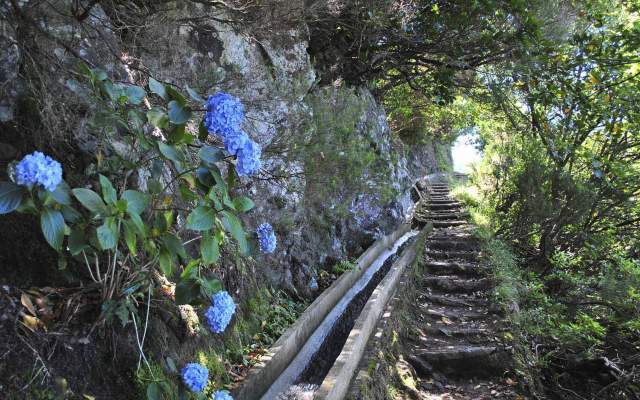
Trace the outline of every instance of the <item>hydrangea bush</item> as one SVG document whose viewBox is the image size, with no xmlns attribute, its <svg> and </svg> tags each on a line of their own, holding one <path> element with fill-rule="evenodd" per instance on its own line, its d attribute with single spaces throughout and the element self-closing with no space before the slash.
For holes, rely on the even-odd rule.
<svg viewBox="0 0 640 400">
<path fill-rule="evenodd" d="M 276 247 L 277 241 L 274 231 L 271 225 L 267 223 L 262 223 L 258 228 L 256 232 L 257 233 L 260 249 L 264 253 L 273 253 Z"/>
<path fill-rule="evenodd" d="M 54 191 L 62 181 L 62 167 L 60 163 L 38 151 L 36 151 L 24 157 L 15 167 L 15 180 L 18 185 L 30 187 L 37 184 L 41 186 L 48 191 Z"/>
<path fill-rule="evenodd" d="M 225 291 L 220 291 L 212 296 L 211 306 L 206 311 L 206 316 L 209 328 L 214 333 L 222 333 L 229 324 L 237 307 L 230 295 Z"/>
<path fill-rule="evenodd" d="M 207 387 L 208 383 L 208 377 L 209 373 L 207 368 L 197 363 L 188 363 L 181 371 L 182 380 L 189 390 L 196 393 L 201 392 Z"/>
<path fill-rule="evenodd" d="M 240 129 L 244 119 L 244 106 L 238 98 L 223 92 L 214 93 L 205 100 L 192 89 L 187 90 L 188 98 L 170 85 L 165 85 L 151 78 L 147 87 L 112 82 L 105 72 L 82 65 L 79 71 L 84 80 L 66 82 L 69 89 L 95 102 L 96 115 L 91 125 L 106 152 L 98 154 L 86 180 L 81 186 L 72 189 L 63 179 L 63 168 L 59 162 L 39 151 L 29 154 L 9 167 L 10 182 L 0 182 L 0 215 L 16 211 L 39 216 L 43 234 L 49 244 L 59 252 L 62 268 L 69 259 L 86 268 L 85 278 L 93 280 L 96 288 L 104 288 L 101 320 L 118 318 L 124 327 L 134 319 L 138 327 L 144 323 L 135 305 L 149 303 L 141 300 L 155 293 L 154 274 L 159 273 L 176 283 L 174 297 L 177 304 L 210 305 L 204 314 L 210 331 L 217 334 L 225 332 L 236 310 L 236 305 L 219 280 L 209 277 L 204 268 L 219 261 L 220 247 L 232 241 L 242 255 L 249 254 L 251 237 L 246 234 L 239 216 L 255 207 L 251 199 L 236 192 L 234 185 L 244 177 L 255 175 L 261 168 L 261 147 Z M 202 392 L 207 385 L 208 373 L 205 367 L 193 363 L 174 373 L 181 376 L 184 386 L 193 392 Z M 276 246 L 272 229 L 260 228 L 259 248 L 271 253 Z M 188 253 L 184 244 L 196 241 L 198 254 Z M 129 149 L 110 148 L 115 139 Z M 214 399 L 231 398 L 224 392 L 216 392 Z M 119 265 L 121 274 L 103 274 Z M 99 267 L 107 259 L 112 265 Z M 204 115 L 194 111 L 205 107 Z M 147 171 L 136 178 L 135 171 Z M 172 178 L 167 179 L 166 171 L 171 171 Z"/>
<path fill-rule="evenodd" d="M 223 391 L 222 390 L 214 392 L 212 399 L 213 400 L 233 400 L 233 398 L 229 393 L 228 391 Z"/>
</svg>

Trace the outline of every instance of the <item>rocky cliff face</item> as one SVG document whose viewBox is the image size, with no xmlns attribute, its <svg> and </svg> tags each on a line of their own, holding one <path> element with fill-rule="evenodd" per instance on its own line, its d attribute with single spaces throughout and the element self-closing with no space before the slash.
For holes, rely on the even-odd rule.
<svg viewBox="0 0 640 400">
<path fill-rule="evenodd" d="M 95 133 L 87 123 L 93 107 L 70 89 L 67 80 L 74 78 L 74 66 L 81 60 L 100 67 L 119 80 L 145 85 L 150 77 L 184 88 L 191 87 L 204 94 L 224 90 L 240 98 L 247 108 L 246 132 L 263 146 L 265 166 L 261 179 L 246 183 L 243 188 L 256 202 L 257 207 L 245 222 L 248 231 L 267 220 L 276 227 L 279 240 L 278 251 L 270 257 L 258 256 L 257 263 L 273 284 L 310 295 L 315 290 L 318 268 L 356 255 L 379 235 L 393 229 L 408 211 L 411 203 L 409 193 L 415 178 L 438 169 L 433 146 L 407 146 L 394 139 L 387 124 L 384 110 L 366 88 L 345 88 L 338 83 L 330 87 L 317 87 L 313 64 L 307 52 L 308 34 L 302 13 L 303 4 L 273 4 L 268 10 L 236 11 L 189 1 L 142 3 L 101 2 L 89 8 L 68 9 L 63 1 L 46 3 L 23 1 L 2 4 L 0 72 L 0 163 L 5 164 L 37 147 L 59 155 L 79 151 L 67 169 L 81 173 L 96 151 Z M 21 260 L 4 260 L 16 264 Z"/>
</svg>

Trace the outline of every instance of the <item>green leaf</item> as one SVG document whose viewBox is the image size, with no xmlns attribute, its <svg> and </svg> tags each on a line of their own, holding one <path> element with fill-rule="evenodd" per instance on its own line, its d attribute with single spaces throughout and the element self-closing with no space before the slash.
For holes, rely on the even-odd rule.
<svg viewBox="0 0 640 400">
<path fill-rule="evenodd" d="M 106 219 L 102 226 L 97 228 L 97 236 L 100 247 L 104 250 L 108 250 L 113 249 L 116 247 L 118 240 L 118 229 L 116 220 L 112 217 Z"/>
<path fill-rule="evenodd" d="M 107 204 L 114 205 L 117 200 L 117 194 L 115 189 L 112 184 L 107 177 L 103 176 L 104 175 L 99 175 L 99 179 L 103 194 L 103 198 Z"/>
<path fill-rule="evenodd" d="M 233 203 L 234 205 L 236 210 L 240 212 L 246 212 L 252 209 L 255 205 L 253 201 L 249 198 L 245 196 L 240 196 L 233 199 Z"/>
<path fill-rule="evenodd" d="M 58 203 L 64 205 L 71 205 L 71 197 L 70 188 L 68 184 L 63 180 L 56 188 L 54 191 L 50 192 L 53 199 Z"/>
<path fill-rule="evenodd" d="M 198 206 L 191 212 L 187 218 L 186 228 L 197 231 L 205 231 L 210 229 L 214 226 L 215 222 L 215 213 L 210 207 L 206 206 Z"/>
<path fill-rule="evenodd" d="M 142 238 L 146 238 L 146 230 L 145 225 L 140 216 L 137 214 L 132 213 L 131 215 L 130 213 L 130 221 L 133 223 L 137 230 L 139 234 Z"/>
<path fill-rule="evenodd" d="M 163 248 L 160 252 L 159 259 L 159 263 L 160 269 L 165 276 L 170 277 L 172 276 L 173 268 L 173 259 L 170 254 L 169 251 Z"/>
<path fill-rule="evenodd" d="M 200 249 L 203 261 L 206 264 L 210 264 L 214 263 L 218 260 L 220 255 L 218 242 L 212 235 L 208 234 L 203 234 L 200 244 Z"/>
<path fill-rule="evenodd" d="M 209 298 L 216 293 L 224 289 L 221 281 L 217 279 L 200 279 L 201 291 L 204 297 Z"/>
<path fill-rule="evenodd" d="M 196 278 L 199 272 L 200 260 L 198 259 L 192 259 L 187 265 L 184 269 L 180 276 L 181 280 L 189 278 Z"/>
<path fill-rule="evenodd" d="M 75 256 L 79 254 L 88 247 L 88 245 L 85 239 L 86 235 L 85 230 L 81 227 L 75 227 L 71 232 L 68 241 L 68 247 L 71 254 Z"/>
<path fill-rule="evenodd" d="M 158 128 L 163 129 L 168 126 L 169 118 L 167 114 L 163 110 L 159 108 L 153 108 L 147 112 L 147 119 L 150 124 Z"/>
<path fill-rule="evenodd" d="M 61 250 L 63 242 L 65 229 L 66 227 L 62 213 L 59 211 L 46 208 L 42 212 L 40 217 L 41 228 L 47 242 L 56 250 Z"/>
<path fill-rule="evenodd" d="M 175 294 L 176 304 L 179 305 L 189 304 L 193 302 L 199 295 L 199 285 L 197 281 L 193 279 L 182 280 L 176 284 L 175 290 Z"/>
<path fill-rule="evenodd" d="M 196 174 L 198 181 L 208 189 L 208 188 L 212 187 L 215 183 L 215 182 L 214 178 L 209 169 L 203 167 L 196 169 Z"/>
<path fill-rule="evenodd" d="M 151 91 L 159 96 L 164 99 L 166 99 L 167 95 L 164 84 L 160 83 L 160 82 L 153 78 L 149 78 L 149 87 Z"/>
<path fill-rule="evenodd" d="M 178 372 L 177 368 L 173 359 L 169 357 L 166 357 L 166 361 L 169 371 L 176 373 Z"/>
<path fill-rule="evenodd" d="M 137 255 L 137 243 L 136 228 L 134 224 L 130 221 L 123 221 L 124 234 L 125 242 L 131 254 L 135 256 Z"/>
<path fill-rule="evenodd" d="M 149 200 L 146 194 L 138 191 L 132 190 L 127 190 L 123 193 L 122 198 L 127 200 L 127 210 L 129 213 L 140 214 L 144 211 L 147 206 Z"/>
<path fill-rule="evenodd" d="M 146 393 L 147 397 L 147 400 L 163 400 L 163 398 L 160 386 L 155 382 L 151 382 L 147 387 Z"/>
<path fill-rule="evenodd" d="M 197 102 L 201 103 L 205 103 L 207 101 L 199 95 L 195 90 L 188 86 L 186 86 L 187 93 L 189 94 L 191 98 Z"/>
<path fill-rule="evenodd" d="M 130 104 L 138 105 L 142 103 L 146 95 L 146 91 L 142 87 L 134 85 L 129 85 L 126 89 L 126 93 L 128 100 Z"/>
<path fill-rule="evenodd" d="M 248 254 L 249 249 L 245 233 L 242 227 L 240 220 L 235 215 L 228 211 L 222 211 L 223 219 L 223 225 L 225 228 L 225 230 L 231 234 L 237 242 L 240 249 L 240 252 L 244 255 Z"/>
<path fill-rule="evenodd" d="M 107 214 L 107 210 L 105 204 L 98 194 L 93 191 L 89 189 L 83 188 L 77 188 L 72 190 L 73 194 L 80 203 L 86 208 L 95 213 L 105 215 Z"/>
<path fill-rule="evenodd" d="M 63 205 L 61 210 L 63 214 L 65 221 L 72 223 L 75 223 L 79 221 L 82 217 L 82 215 L 72 207 L 70 206 Z"/>
<path fill-rule="evenodd" d="M 159 150 L 164 157 L 169 160 L 176 162 L 181 162 L 182 160 L 182 156 L 174 146 L 171 146 L 163 142 L 158 142 L 158 144 Z"/>
<path fill-rule="evenodd" d="M 21 203 L 23 198 L 24 192 L 23 188 L 17 185 L 10 182 L 0 182 L 0 214 L 6 214 L 11 212 L 18 208 Z"/>
<path fill-rule="evenodd" d="M 199 151 L 199 156 L 205 165 L 209 166 L 213 166 L 217 162 L 218 162 L 224 158 L 224 154 L 221 149 L 211 146 L 203 146 Z"/>
<path fill-rule="evenodd" d="M 186 98 L 179 92 L 171 86 L 166 84 L 165 88 L 167 93 L 172 100 L 183 106 L 186 104 Z"/>
<path fill-rule="evenodd" d="M 109 97 L 113 102 L 118 103 L 120 102 L 120 97 L 124 97 L 126 101 L 126 96 L 124 88 L 120 85 L 116 84 L 114 85 L 111 81 L 107 81 L 103 83 L 104 89 L 107 93 Z"/>
<path fill-rule="evenodd" d="M 205 141 L 209 135 L 209 133 L 204 124 L 204 120 L 201 120 L 198 126 L 198 137 L 201 141 Z"/>
<path fill-rule="evenodd" d="M 96 68 L 93 69 L 91 69 L 91 73 L 93 78 L 98 81 L 103 81 L 109 78 L 108 77 L 107 73 L 104 70 Z"/>
<path fill-rule="evenodd" d="M 176 235 L 170 234 L 164 234 L 163 237 L 163 242 L 166 249 L 173 255 L 179 255 L 183 259 L 187 259 L 187 254 L 185 249 L 180 239 Z"/>
<path fill-rule="evenodd" d="M 172 100 L 168 105 L 168 113 L 169 119 L 173 124 L 180 125 L 184 124 L 188 121 L 191 116 L 191 111 L 186 107 L 179 103 L 178 101 Z"/>
</svg>

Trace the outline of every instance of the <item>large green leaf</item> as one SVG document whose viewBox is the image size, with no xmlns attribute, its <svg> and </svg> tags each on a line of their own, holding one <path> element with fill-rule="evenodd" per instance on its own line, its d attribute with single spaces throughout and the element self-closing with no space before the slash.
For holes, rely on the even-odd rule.
<svg viewBox="0 0 640 400">
<path fill-rule="evenodd" d="M 146 228 L 144 223 L 139 215 L 137 214 L 132 213 L 131 215 L 130 213 L 130 219 L 138 231 L 139 235 L 143 238 L 146 238 Z"/>
<path fill-rule="evenodd" d="M 196 280 L 192 279 L 185 279 L 177 283 L 175 289 L 175 299 L 177 305 L 192 304 L 199 295 L 199 284 Z"/>
<path fill-rule="evenodd" d="M 137 241 L 136 228 L 134 224 L 130 221 L 123 221 L 123 227 L 125 242 L 131 254 L 135 256 L 137 255 Z"/>
<path fill-rule="evenodd" d="M 202 257 L 203 263 L 208 264 L 215 263 L 219 258 L 220 254 L 218 241 L 211 234 L 205 233 L 202 237 L 200 244 L 200 250 Z"/>
<path fill-rule="evenodd" d="M 211 166 L 218 162 L 224 158 L 224 154 L 221 149 L 216 147 L 210 146 L 203 146 L 199 151 L 199 156 L 205 165 Z"/>
<path fill-rule="evenodd" d="M 173 266 L 174 260 L 171 256 L 168 250 L 163 247 L 160 252 L 159 259 L 159 263 L 160 269 L 165 276 L 171 277 L 173 270 Z"/>
<path fill-rule="evenodd" d="M 187 218 L 186 228 L 197 231 L 205 231 L 210 229 L 214 226 L 215 222 L 215 214 L 214 210 L 207 206 L 198 206 L 191 212 Z"/>
<path fill-rule="evenodd" d="M 158 146 L 159 150 L 161 153 L 165 158 L 175 162 L 181 162 L 183 158 L 182 156 L 176 148 L 163 142 L 158 142 Z"/>
<path fill-rule="evenodd" d="M 130 213 L 140 214 L 144 211 L 147 206 L 149 200 L 146 194 L 138 191 L 132 190 L 127 190 L 123 193 L 122 198 L 127 200 L 127 211 Z"/>
<path fill-rule="evenodd" d="M 81 227 L 75 227 L 71 232 L 68 241 L 68 247 L 71 254 L 75 256 L 79 254 L 88 247 L 85 229 Z"/>
<path fill-rule="evenodd" d="M 233 203 L 234 205 L 236 210 L 240 212 L 246 212 L 252 209 L 255 205 L 253 201 L 249 198 L 245 196 L 240 196 L 233 199 Z"/>
<path fill-rule="evenodd" d="M 191 115 L 191 111 L 185 106 L 174 100 L 168 103 L 168 114 L 170 122 L 177 125 L 181 125 L 186 123 L 190 119 Z"/>
<path fill-rule="evenodd" d="M 176 235 L 170 234 L 165 234 L 162 238 L 164 244 L 166 249 L 173 255 L 178 255 L 183 259 L 187 259 L 186 251 L 180 239 Z"/>
<path fill-rule="evenodd" d="M 117 194 L 115 189 L 109 179 L 103 175 L 99 175 L 99 179 L 100 183 L 102 189 L 103 197 L 107 204 L 114 204 L 117 200 Z"/>
<path fill-rule="evenodd" d="M 0 214 L 4 214 L 9 213 L 15 210 L 21 203 L 23 198 L 24 192 L 23 188 L 15 184 L 8 182 L 0 182 Z"/>
<path fill-rule="evenodd" d="M 95 213 L 105 215 L 107 212 L 106 205 L 97 193 L 89 189 L 83 188 L 77 188 L 72 190 L 73 194 L 84 207 Z"/>
<path fill-rule="evenodd" d="M 249 250 L 248 244 L 245 233 L 242 227 L 240 220 L 235 215 L 228 211 L 222 211 L 223 219 L 223 224 L 225 228 L 233 237 L 237 242 L 239 247 L 242 254 L 248 254 Z"/>
<path fill-rule="evenodd" d="M 51 192 L 51 197 L 58 203 L 64 205 L 71 205 L 71 201 L 70 188 L 68 184 L 63 180 L 56 188 L 55 190 Z"/>
<path fill-rule="evenodd" d="M 199 95 L 195 90 L 188 86 L 187 85 L 186 89 L 191 98 L 197 102 L 201 103 L 205 103 L 207 101 Z"/>
<path fill-rule="evenodd" d="M 64 238 L 65 229 L 66 227 L 62 213 L 60 211 L 47 208 L 42 211 L 40 218 L 41 228 L 47 242 L 56 250 L 61 250 Z"/>
<path fill-rule="evenodd" d="M 149 87 L 151 91 L 164 99 L 166 99 L 167 95 L 164 84 L 163 84 L 159 82 L 155 79 L 150 77 L 149 82 Z"/>
<path fill-rule="evenodd" d="M 159 108 L 153 108 L 147 112 L 147 119 L 150 124 L 158 128 L 163 129 L 168 126 L 169 118 L 163 110 Z"/>
<path fill-rule="evenodd" d="M 126 89 L 126 93 L 128 100 L 130 104 L 138 105 L 142 103 L 146 95 L 146 91 L 141 87 L 133 85 L 129 85 Z"/>
<path fill-rule="evenodd" d="M 107 250 L 114 249 L 117 245 L 119 233 L 117 223 L 115 218 L 111 217 L 106 219 L 102 226 L 97 228 L 97 236 L 100 246 L 103 250 Z"/>
<path fill-rule="evenodd" d="M 162 391 L 159 384 L 155 382 L 151 382 L 147 387 L 146 393 L 147 397 L 147 400 L 164 400 L 164 398 L 162 395 Z"/>
</svg>

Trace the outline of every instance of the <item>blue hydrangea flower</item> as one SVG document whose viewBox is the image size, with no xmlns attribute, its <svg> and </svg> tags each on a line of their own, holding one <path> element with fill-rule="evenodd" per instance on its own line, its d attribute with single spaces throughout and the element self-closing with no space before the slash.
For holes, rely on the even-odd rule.
<svg viewBox="0 0 640 400">
<path fill-rule="evenodd" d="M 182 369 L 181 373 L 183 381 L 190 391 L 195 392 L 199 392 L 203 391 L 206 387 L 208 383 L 208 369 L 202 365 L 197 363 L 189 363 Z"/>
<path fill-rule="evenodd" d="M 224 92 L 219 92 L 209 97 L 206 103 L 206 107 L 207 111 L 204 118 L 204 124 L 208 131 L 216 134 L 223 138 L 229 134 L 233 133 L 239 130 L 240 125 L 244 119 L 244 108 L 239 99 Z"/>
<path fill-rule="evenodd" d="M 221 390 L 214 392 L 212 400 L 233 400 L 233 397 L 230 395 L 228 391 L 224 391 Z"/>
<path fill-rule="evenodd" d="M 274 231 L 271 225 L 267 223 L 263 223 L 257 228 L 256 232 L 258 236 L 260 249 L 264 253 L 273 253 L 276 247 L 277 241 Z"/>
<path fill-rule="evenodd" d="M 212 296 L 212 305 L 207 310 L 205 314 L 210 330 L 214 333 L 220 333 L 224 332 L 236 310 L 236 306 L 233 300 L 227 291 L 221 291 Z"/>
<path fill-rule="evenodd" d="M 248 137 L 243 146 L 238 150 L 237 155 L 236 172 L 241 176 L 249 176 L 254 174 L 261 168 L 261 149 L 259 145 Z"/>
<path fill-rule="evenodd" d="M 16 166 L 16 184 L 30 187 L 36 184 L 40 185 L 49 191 L 54 191 L 62 180 L 62 168 L 60 163 L 50 157 L 40 152 L 36 151 L 24 157 Z"/>
<path fill-rule="evenodd" d="M 224 146 L 228 153 L 232 155 L 236 155 L 239 150 L 243 147 L 248 139 L 247 135 L 243 131 L 238 131 L 229 134 L 225 136 L 224 141 Z"/>
</svg>

